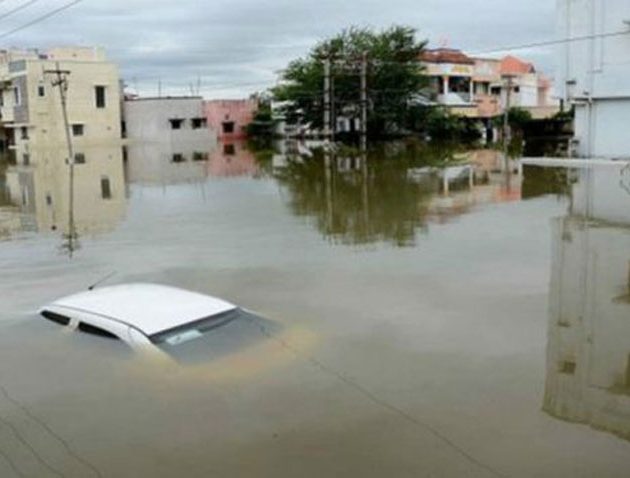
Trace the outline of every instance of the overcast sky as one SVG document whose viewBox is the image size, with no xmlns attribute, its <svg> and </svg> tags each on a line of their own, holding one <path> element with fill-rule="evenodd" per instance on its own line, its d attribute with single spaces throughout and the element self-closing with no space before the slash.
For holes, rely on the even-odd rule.
<svg viewBox="0 0 630 478">
<path fill-rule="evenodd" d="M 432 46 L 448 46 L 472 53 L 490 53 L 499 48 L 555 38 L 554 0 L 205 0 L 85 0 L 65 12 L 2 39 L 5 47 L 44 47 L 56 45 L 96 45 L 105 47 L 110 58 L 118 63 L 130 90 L 137 88 L 144 94 L 154 94 L 161 79 L 164 94 L 186 94 L 201 79 L 201 93 L 208 98 L 241 97 L 273 85 L 281 69 L 292 59 L 304 55 L 314 43 L 351 25 L 383 28 L 397 23 L 418 28 L 419 38 L 428 39 Z M 0 0 L 0 35 L 22 25 L 64 4 L 70 0 L 36 0 L 29 6 L 9 16 L 4 16 L 13 9 L 29 2 L 25 0 Z M 544 71 L 553 74 L 553 49 L 548 48 L 513 51 L 517 55 L 535 62 Z"/>
</svg>

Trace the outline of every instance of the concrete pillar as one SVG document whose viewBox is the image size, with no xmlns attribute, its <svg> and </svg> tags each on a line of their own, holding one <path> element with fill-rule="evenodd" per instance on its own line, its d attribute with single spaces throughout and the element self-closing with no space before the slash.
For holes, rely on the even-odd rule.
<svg viewBox="0 0 630 478">
<path fill-rule="evenodd" d="M 448 95 L 449 93 L 449 77 L 447 76 L 443 76 L 442 80 L 443 80 L 444 91 L 444 95 Z"/>
</svg>

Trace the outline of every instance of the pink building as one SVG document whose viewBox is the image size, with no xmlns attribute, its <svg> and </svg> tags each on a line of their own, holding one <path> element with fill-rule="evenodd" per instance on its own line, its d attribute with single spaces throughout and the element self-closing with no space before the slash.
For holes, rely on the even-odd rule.
<svg viewBox="0 0 630 478">
<path fill-rule="evenodd" d="M 246 131 L 246 127 L 251 123 L 258 108 L 258 101 L 255 99 L 247 99 L 243 100 L 211 100 L 204 103 L 205 112 L 209 127 L 216 132 L 220 141 L 227 142 L 245 138 L 247 136 Z"/>
</svg>

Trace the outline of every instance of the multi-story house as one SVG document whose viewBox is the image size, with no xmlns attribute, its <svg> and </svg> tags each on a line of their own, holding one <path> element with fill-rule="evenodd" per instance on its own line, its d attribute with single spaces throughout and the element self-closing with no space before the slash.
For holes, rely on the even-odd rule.
<svg viewBox="0 0 630 478">
<path fill-rule="evenodd" d="M 21 164 L 28 164 L 33 156 L 42 156 L 33 153 L 37 150 L 53 149 L 67 144 L 57 75 L 53 71 L 62 70 L 67 81 L 66 97 L 69 128 L 78 162 L 84 162 L 88 155 L 87 149 L 121 141 L 120 77 L 116 65 L 107 61 L 103 50 L 99 48 L 55 48 L 47 51 L 31 50 L 10 50 L 0 52 L 0 79 L 2 88 L 0 92 L 0 118 L 5 146 L 15 149 L 17 162 Z"/>
<path fill-rule="evenodd" d="M 429 96 L 434 103 L 445 106 L 452 113 L 466 117 L 487 120 L 502 114 L 508 105 L 528 109 L 534 118 L 546 118 L 558 112 L 559 104 L 552 96 L 553 86 L 551 80 L 537 71 L 534 65 L 509 55 L 501 59 L 471 57 L 459 50 L 444 48 L 426 51 L 421 58 L 430 83 Z"/>
<path fill-rule="evenodd" d="M 558 47 L 558 89 L 561 98 L 575 106 L 575 148 L 577 155 L 585 157 L 630 157 L 630 137 L 627 133 L 626 120 L 630 114 L 630 83 L 626 80 L 630 74 L 630 3 L 626 0 L 557 0 L 558 36 L 564 40 Z"/>
</svg>

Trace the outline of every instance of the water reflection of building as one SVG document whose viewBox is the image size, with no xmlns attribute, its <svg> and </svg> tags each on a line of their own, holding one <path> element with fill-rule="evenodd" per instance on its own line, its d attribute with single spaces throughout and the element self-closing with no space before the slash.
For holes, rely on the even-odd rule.
<svg viewBox="0 0 630 478">
<path fill-rule="evenodd" d="M 253 152 L 247 146 L 243 141 L 227 143 L 220 143 L 216 149 L 210 155 L 209 168 L 209 172 L 212 177 L 258 176 L 260 172 L 260 168 Z"/>
<path fill-rule="evenodd" d="M 571 422 L 585 424 L 630 439 L 630 192 L 623 187 L 626 173 L 616 167 L 587 169 L 579 173 L 579 181 L 574 185 L 570 212 L 567 216 L 556 220 L 553 225 L 553 264 L 550 294 L 549 337 L 547 357 L 547 376 L 543 409 L 552 416 Z"/>
<path fill-rule="evenodd" d="M 5 191 L 15 209 L 15 217 L 20 217 L 20 229 L 40 232 L 58 231 L 64 234 L 69 234 L 70 199 L 69 188 L 70 180 L 69 167 L 66 163 L 67 154 L 64 149 L 50 149 L 43 151 L 33 150 L 29 153 L 33 159 L 32 165 L 21 164 L 9 167 L 5 173 Z M 126 194 L 121 147 L 117 146 L 84 148 L 80 159 L 74 167 L 74 198 L 72 206 L 76 234 L 83 236 L 111 231 L 123 218 L 126 208 Z"/>
<path fill-rule="evenodd" d="M 150 185 L 170 185 L 194 182 L 203 182 L 209 177 L 257 176 L 259 172 L 259 166 L 254 155 L 243 142 L 213 145 L 210 149 L 205 141 L 190 141 L 178 144 L 178 153 L 173 153 L 173 147 L 169 144 L 151 142 L 143 143 L 133 143 L 127 147 L 127 158 L 128 178 L 131 183 Z"/>
</svg>

